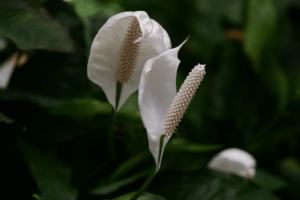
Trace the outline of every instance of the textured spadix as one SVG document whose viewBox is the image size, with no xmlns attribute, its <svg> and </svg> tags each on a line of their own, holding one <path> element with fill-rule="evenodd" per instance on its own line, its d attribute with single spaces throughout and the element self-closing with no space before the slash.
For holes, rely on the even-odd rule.
<svg viewBox="0 0 300 200">
<path fill-rule="evenodd" d="M 146 12 L 142 11 L 138 11 L 136 12 L 126 12 L 120 13 L 110 18 L 102 27 L 94 39 L 91 49 L 88 65 L 88 77 L 103 89 L 109 101 L 116 110 L 119 110 L 131 94 L 138 89 L 140 79 L 144 64 L 147 60 L 160 54 L 171 48 L 171 44 L 170 39 L 166 31 L 155 21 L 149 18 Z M 116 102 L 116 88 L 118 79 L 123 84 L 118 108 L 115 108 Z"/>
<path fill-rule="evenodd" d="M 163 128 L 163 133 L 167 136 L 171 136 L 178 125 L 194 95 L 199 86 L 201 81 L 203 80 L 203 76 L 205 75 L 205 65 L 201 65 L 199 64 L 194 67 L 194 68 L 189 74 L 189 75 L 185 80 L 183 84 L 180 88 L 178 93 L 177 94 L 170 107 L 167 115 L 164 121 Z"/>
<path fill-rule="evenodd" d="M 246 179 L 250 179 L 254 177 L 255 175 L 255 170 L 256 162 L 254 158 L 248 153 L 240 149 L 235 148 L 232 148 L 224 150 L 215 156 L 213 157 L 208 166 L 209 168 L 225 172 L 228 172 L 233 173 L 237 175 Z"/>
<path fill-rule="evenodd" d="M 118 66 L 118 73 L 117 80 L 122 83 L 127 83 L 130 79 L 133 73 L 136 64 L 140 48 L 141 42 L 134 42 L 137 40 L 142 36 L 142 33 L 139 24 L 138 19 L 135 17 L 131 17 L 131 23 L 130 23 L 128 28 L 127 33 L 122 46 L 120 58 Z"/>
<path fill-rule="evenodd" d="M 139 87 L 139 104 L 141 116 L 145 127 L 147 131 L 148 140 L 149 144 L 149 148 L 154 158 L 157 165 L 157 170 L 159 169 L 161 160 L 163 154 L 164 148 L 170 138 L 170 134 L 166 135 L 164 139 L 163 144 L 161 151 L 162 152 L 159 161 L 160 139 L 163 133 L 163 124 L 165 120 L 172 102 L 175 98 L 176 94 L 176 75 L 178 66 L 180 62 L 178 58 L 178 52 L 181 47 L 185 42 L 184 41 L 181 45 L 176 48 L 169 50 L 158 56 L 153 58 L 149 59 L 146 63 L 143 70 Z M 190 81 L 187 82 L 190 84 Z"/>
</svg>

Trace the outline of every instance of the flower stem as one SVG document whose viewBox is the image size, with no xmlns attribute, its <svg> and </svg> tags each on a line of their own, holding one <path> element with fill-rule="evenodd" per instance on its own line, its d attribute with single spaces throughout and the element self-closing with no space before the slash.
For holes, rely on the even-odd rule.
<svg viewBox="0 0 300 200">
<path fill-rule="evenodd" d="M 108 143 L 109 151 L 111 158 L 115 158 L 116 154 L 115 155 L 114 144 L 114 128 L 116 120 L 116 114 L 118 109 L 119 101 L 121 93 L 122 87 L 122 83 L 118 82 L 117 81 L 116 96 L 116 103 L 115 110 L 112 106 L 111 117 L 111 126 L 109 127 L 108 136 Z"/>
<path fill-rule="evenodd" d="M 83 188 L 90 183 L 93 179 L 97 178 L 98 174 L 112 161 L 113 161 L 116 156 L 114 148 L 114 128 L 116 120 L 116 115 L 120 97 L 121 92 L 122 88 L 122 84 L 119 82 L 118 81 L 116 91 L 117 89 L 116 98 L 116 108 L 115 110 L 112 106 L 111 117 L 111 123 L 109 127 L 108 134 L 108 138 L 107 136 L 108 141 L 109 157 L 94 170 L 86 178 L 81 184 L 79 188 Z"/>
<path fill-rule="evenodd" d="M 149 176 L 148 177 L 142 186 L 134 195 L 134 196 L 131 197 L 130 200 L 136 200 L 146 189 L 151 182 L 154 177 L 156 174 L 158 168 L 157 168 L 156 164 L 155 164 L 150 172 Z M 159 154 L 158 162 L 160 162 L 162 151 L 163 143 L 165 136 L 163 133 L 160 139 Z"/>
<path fill-rule="evenodd" d="M 114 129 L 116 117 L 116 113 L 114 108 L 112 108 L 111 115 L 111 124 L 108 131 L 108 145 L 109 153 L 111 158 L 115 158 L 116 154 L 115 155 L 114 144 Z"/>
<path fill-rule="evenodd" d="M 145 190 L 151 182 L 154 177 L 156 173 L 156 164 L 155 164 L 150 172 L 149 176 L 148 177 L 142 186 L 134 195 L 134 196 L 131 197 L 130 200 L 136 200 Z"/>
<path fill-rule="evenodd" d="M 122 87 L 122 83 L 118 81 L 117 83 L 117 87 L 116 92 L 117 90 L 116 95 L 116 110 L 118 110 L 118 107 L 121 94 Z"/>
<path fill-rule="evenodd" d="M 86 49 L 87 58 L 89 57 L 91 45 L 92 43 L 91 33 L 90 20 L 88 19 L 82 19 L 83 26 L 83 30 L 84 38 L 86 47 L 87 51 Z"/>
</svg>

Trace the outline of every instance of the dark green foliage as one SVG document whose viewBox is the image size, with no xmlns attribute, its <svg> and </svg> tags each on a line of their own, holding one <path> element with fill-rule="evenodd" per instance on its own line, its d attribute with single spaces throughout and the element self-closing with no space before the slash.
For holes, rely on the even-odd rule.
<svg viewBox="0 0 300 200">
<path fill-rule="evenodd" d="M 26 141 L 22 139 L 18 139 L 18 145 L 22 151 L 25 160 L 31 172 L 33 177 L 37 183 L 38 186 L 44 200 L 49 200 L 53 199 L 62 200 L 75 200 L 77 195 L 77 191 L 70 186 L 71 176 L 71 170 L 70 166 L 65 165 L 52 156 L 45 153 L 41 152 L 41 150 L 37 148 L 33 145 Z"/>
<path fill-rule="evenodd" d="M 8 1 L 0 1 L 0 17 L 1 15 L 0 24 L 0 34 L 13 40 L 20 49 L 45 49 L 57 51 L 72 52 L 74 51 L 74 43 L 73 41 L 63 27 L 57 21 L 53 20 L 46 10 L 38 6 L 34 7 L 36 8 L 30 6 L 25 2 L 17 0 L 12 0 Z"/>
<path fill-rule="evenodd" d="M 157 195 L 156 195 L 149 193 L 144 193 L 137 199 L 140 200 L 165 200 L 165 199 Z M 130 198 L 134 193 L 135 192 L 131 192 L 131 193 L 124 195 L 120 197 L 113 199 L 116 200 L 130 200 Z"/>
<path fill-rule="evenodd" d="M 166 146 L 160 170 L 139 200 L 259 200 L 300 199 L 300 122 L 300 0 L 196 0 L 192 1 L 152 0 L 74 0 L 70 2 L 59 0 L 0 0 L 0 64 L 16 51 L 29 55 L 29 61 L 22 66 L 15 68 L 7 90 L 0 89 L 0 131 L 3 143 L 4 188 L 1 195 L 10 199 L 77 200 L 109 199 L 128 200 L 143 184 L 154 162 L 148 147 L 148 139 L 139 112 L 137 91 L 131 96 L 117 114 L 114 132 L 115 160 L 109 157 L 107 132 L 111 121 L 111 108 L 102 89 L 87 78 L 87 61 L 93 37 L 109 17 L 123 11 L 145 10 L 151 18 L 160 23 L 167 31 L 175 48 L 189 35 L 189 39 L 179 52 L 180 65 L 178 69 L 176 84 L 178 89 L 193 66 L 199 63 L 206 64 L 206 75 L 187 110 L 178 129 Z M 257 159 L 257 174 L 253 180 L 245 180 L 233 175 L 209 170 L 206 163 L 222 149 L 236 147 L 247 151 Z"/>
</svg>

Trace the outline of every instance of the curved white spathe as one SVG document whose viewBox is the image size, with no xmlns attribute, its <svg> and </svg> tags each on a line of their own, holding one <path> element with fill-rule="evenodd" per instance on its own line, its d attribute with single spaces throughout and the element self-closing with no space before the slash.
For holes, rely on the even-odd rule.
<svg viewBox="0 0 300 200">
<path fill-rule="evenodd" d="M 254 158 L 248 153 L 240 149 L 235 148 L 231 148 L 223 151 L 218 154 L 212 158 L 213 159 L 209 162 L 208 167 L 211 169 L 219 170 L 220 171 L 233 173 L 237 175 L 246 179 L 250 179 L 254 177 L 255 175 L 255 170 L 256 162 Z"/>
<path fill-rule="evenodd" d="M 157 170 L 159 169 L 161 160 L 158 160 L 159 154 L 159 150 L 160 138 L 162 134 L 162 126 L 170 106 L 176 95 L 176 79 L 177 69 L 180 62 L 178 58 L 178 52 L 185 41 L 181 45 L 176 48 L 167 51 L 156 57 L 149 59 L 146 63 L 143 70 L 139 86 L 139 94 L 138 98 L 140 111 L 143 122 L 146 129 L 149 143 L 149 148 L 155 160 L 157 166 Z M 162 150 L 161 157 L 162 158 L 164 148 L 170 138 L 165 136 Z"/>
<path fill-rule="evenodd" d="M 138 11 L 136 12 L 125 12 L 112 16 L 102 27 L 94 39 L 92 45 L 88 63 L 88 75 L 89 79 L 100 86 L 106 94 L 108 100 L 114 108 L 115 110 L 119 110 L 131 94 L 138 89 L 140 78 L 145 62 L 149 59 L 157 56 L 167 50 L 171 49 L 171 41 L 166 31 L 155 21 L 149 18 L 146 12 L 142 11 Z M 137 62 L 133 74 L 128 83 L 123 84 L 118 108 L 115 108 L 116 102 L 117 70 L 121 48 L 126 35 L 131 16 L 137 17 L 142 31 L 142 36 L 139 40 L 141 44 Z"/>
</svg>

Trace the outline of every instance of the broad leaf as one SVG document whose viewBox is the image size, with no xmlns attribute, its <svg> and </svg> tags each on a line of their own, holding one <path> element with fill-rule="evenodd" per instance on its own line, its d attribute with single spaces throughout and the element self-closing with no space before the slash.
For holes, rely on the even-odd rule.
<svg viewBox="0 0 300 200">
<path fill-rule="evenodd" d="M 117 123 L 125 124 L 140 125 L 142 128 L 142 123 L 141 116 L 139 110 L 138 101 L 138 97 L 137 93 L 134 93 L 128 98 L 117 114 Z"/>
<path fill-rule="evenodd" d="M 258 67 L 259 61 L 262 56 L 262 52 L 268 43 L 271 35 L 274 34 L 274 30 L 276 22 L 276 10 L 272 0 L 248 0 L 247 9 L 247 17 L 245 34 L 245 38 L 244 51 L 250 58 L 256 67 Z"/>
<path fill-rule="evenodd" d="M 256 184 L 262 188 L 266 190 L 276 190 L 281 188 L 287 186 L 287 183 L 280 178 L 264 170 L 258 168 L 257 170 L 256 168 L 256 172 L 255 176 L 252 181 Z"/>
<path fill-rule="evenodd" d="M 237 196 L 233 199 L 236 200 L 280 200 L 279 198 L 273 195 L 273 194 L 266 191 L 257 189 L 253 187 L 247 187 L 243 189 L 237 194 Z"/>
<path fill-rule="evenodd" d="M 165 152 L 193 152 L 195 153 L 211 151 L 219 149 L 223 146 L 221 145 L 206 145 L 202 144 L 192 143 L 186 140 L 180 139 L 173 139 L 166 145 Z"/>
<path fill-rule="evenodd" d="M 288 103 L 289 99 L 289 85 L 288 78 L 286 74 L 283 70 L 279 63 L 279 61 L 275 55 L 270 54 L 261 59 L 260 66 L 260 77 L 262 81 L 266 88 L 272 96 L 275 101 L 277 109 L 280 111 L 283 110 Z"/>
<path fill-rule="evenodd" d="M 150 191 L 157 193 L 162 195 L 168 199 L 177 200 L 193 200 L 197 199 L 206 200 L 254 200 L 279 200 L 273 194 L 267 191 L 256 188 L 247 181 L 236 176 L 231 174 L 208 170 L 200 171 L 186 174 L 171 173 L 159 176 L 154 179 L 150 186 Z M 165 187 L 170 186 L 172 187 Z"/>
<path fill-rule="evenodd" d="M 54 157 L 41 151 L 41 150 L 32 144 L 24 140 L 20 139 L 18 143 L 20 148 L 22 151 L 25 160 L 31 172 L 33 177 L 37 183 L 37 185 L 42 195 L 42 200 L 77 200 L 77 192 L 70 184 L 71 175 L 71 171 L 70 167 L 63 163 L 62 163 Z"/>
<path fill-rule="evenodd" d="M 100 3 L 98 1 L 94 0 L 88 0 L 90 1 L 82 0 L 73 0 L 71 3 L 74 5 L 75 11 L 77 15 L 81 18 L 86 18 L 90 17 L 94 15 L 98 12 L 101 7 Z"/>
<path fill-rule="evenodd" d="M 225 173 L 220 173 L 213 171 L 204 170 L 200 172 L 187 173 L 189 174 L 170 173 L 163 175 L 155 177 L 150 186 L 150 191 L 157 193 L 162 195 L 168 199 L 177 200 L 193 200 L 197 199 L 206 200 L 232 200 L 240 189 L 244 187 L 247 183 L 243 180 L 233 175 Z"/>
<path fill-rule="evenodd" d="M 90 189 L 89 194 L 98 195 L 105 195 L 110 194 L 118 190 L 123 187 L 132 183 L 143 177 L 147 176 L 149 174 L 150 170 L 145 170 L 134 174 L 129 177 L 118 180 L 112 181 L 107 183 L 107 181 L 104 183 L 102 182 L 95 187 L 91 190 Z"/>
<path fill-rule="evenodd" d="M 12 0 L 7 1 L 0 1 L 0 34 L 13 40 L 19 48 L 24 49 L 44 49 L 56 51 L 70 52 L 74 52 L 74 42 L 64 28 L 48 14 L 46 10 L 40 7 L 35 8 L 31 7 L 24 1 Z"/>
<path fill-rule="evenodd" d="M 113 172 L 109 179 L 111 180 L 115 180 L 125 175 L 130 171 L 132 170 L 140 164 L 146 159 L 147 159 L 152 155 L 147 151 L 146 151 L 132 157 L 127 160 L 119 165 L 117 169 L 116 169 L 114 173 Z"/>
<path fill-rule="evenodd" d="M 49 111 L 50 113 L 51 114 L 56 116 L 67 117 L 77 120 L 77 121 L 90 120 L 97 114 L 109 114 L 111 111 L 111 107 L 109 103 L 105 103 L 94 99 L 75 99 L 71 100 L 65 101 L 58 105 L 54 107 Z"/>
<path fill-rule="evenodd" d="M 62 102 L 62 100 L 36 94 L 27 91 L 13 90 L 0 90 L 0 92 L 1 98 L 8 101 L 19 100 L 36 104 L 39 106 L 44 107 L 52 107 L 57 105 Z"/>
<path fill-rule="evenodd" d="M 166 200 L 160 196 L 146 192 L 145 192 L 136 200 Z M 131 193 L 118 197 L 112 200 L 130 200 L 130 199 L 134 194 L 136 192 L 131 192 Z"/>
<path fill-rule="evenodd" d="M 282 173 L 286 176 L 292 180 L 300 186 L 300 164 L 299 160 L 298 160 L 294 158 L 287 158 L 280 163 L 279 167 Z"/>
</svg>

